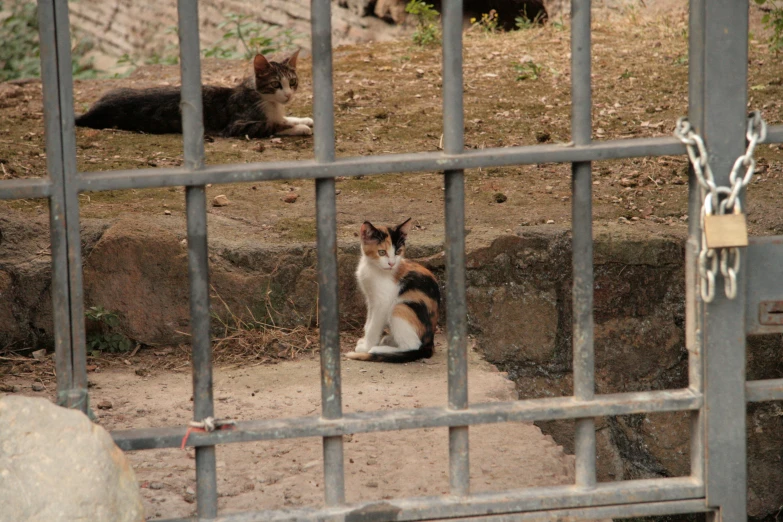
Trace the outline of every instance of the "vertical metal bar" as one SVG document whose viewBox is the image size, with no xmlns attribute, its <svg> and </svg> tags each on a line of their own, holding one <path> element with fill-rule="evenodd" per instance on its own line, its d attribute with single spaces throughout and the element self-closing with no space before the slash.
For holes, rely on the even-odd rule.
<svg viewBox="0 0 783 522">
<path fill-rule="evenodd" d="M 335 182 L 333 178 L 316 180 L 317 246 L 319 293 L 319 320 L 321 351 L 322 416 L 327 419 L 336 419 L 342 417 L 339 326 L 337 287 L 337 266 Z M 331 37 L 331 6 L 329 0 L 311 0 L 311 20 L 313 59 L 314 121 L 314 145 L 316 160 L 325 163 L 334 161 L 335 155 Z M 325 499 L 327 505 L 343 504 L 345 500 L 343 439 L 339 436 L 323 438 Z"/>
<path fill-rule="evenodd" d="M 62 154 L 64 200 L 65 204 L 68 265 L 70 320 L 71 324 L 72 397 L 70 406 L 87 413 L 89 409 L 87 383 L 85 333 L 83 295 L 81 245 L 77 175 L 72 70 L 68 7 L 67 0 L 56 0 L 54 4 L 56 45 L 57 49 L 58 87 L 59 95 Z"/>
<path fill-rule="evenodd" d="M 574 395 L 577 399 L 588 400 L 594 398 L 593 264 L 591 163 L 581 162 L 572 164 L 573 203 L 572 210 L 573 250 L 573 362 Z M 571 42 L 572 64 L 572 139 L 576 145 L 590 144 L 591 137 L 591 0 L 572 0 L 572 23 Z M 594 418 L 576 419 L 575 428 L 576 484 L 583 487 L 594 487 L 596 480 L 595 466 L 596 444 Z"/>
<path fill-rule="evenodd" d="M 468 408 L 466 302 L 464 216 L 464 172 L 460 170 L 445 171 L 445 210 L 446 232 L 445 244 L 446 258 L 446 294 L 448 361 L 448 403 L 450 409 L 464 409 Z M 444 152 L 451 154 L 461 154 L 464 148 L 463 83 L 462 62 L 462 36 L 463 0 L 450 0 L 443 3 L 443 88 Z M 467 425 L 449 428 L 449 467 L 451 493 L 457 495 L 468 495 L 470 488 L 469 461 L 469 433 Z"/>
<path fill-rule="evenodd" d="M 199 421 L 214 415 L 212 355 L 210 332 L 208 251 L 205 186 L 193 186 L 186 189 L 187 236 L 188 240 L 188 271 L 190 286 L 190 304 L 193 374 L 194 420 Z M 191 0 L 178 0 L 178 14 L 181 67 L 181 107 L 185 166 L 193 171 L 204 167 L 204 132 L 200 64 L 198 3 Z M 217 513 L 216 455 L 214 446 L 196 447 L 197 513 L 200 518 L 215 518 Z"/>
<path fill-rule="evenodd" d="M 52 262 L 52 289 L 55 349 L 55 359 L 57 378 L 57 401 L 59 405 L 69 407 L 75 398 L 70 396 L 73 385 L 72 344 L 70 314 L 67 240 L 64 184 L 63 151 L 61 127 L 57 45 L 54 0 L 41 0 L 38 5 L 38 15 L 44 112 L 47 169 L 52 183 L 52 195 L 49 201 Z"/>
<path fill-rule="evenodd" d="M 703 393 L 702 322 L 703 305 L 698 287 L 699 283 L 697 262 L 701 236 L 700 219 L 700 208 L 703 195 L 691 165 L 689 171 L 689 227 L 685 261 L 686 281 L 686 346 L 689 356 L 689 387 L 696 392 Z M 704 52 L 704 16 L 705 0 L 690 0 L 689 17 L 689 119 L 698 128 L 702 128 L 703 118 L 704 88 L 703 78 Z M 702 410 L 691 413 L 690 448 L 691 476 L 701 481 L 704 477 L 704 414 Z"/>
<path fill-rule="evenodd" d="M 746 263 L 737 276 L 738 291 L 734 300 L 728 300 L 723 291 L 720 276 L 715 300 L 704 308 L 704 328 L 706 444 L 706 485 L 708 506 L 720 507 L 720 518 L 726 522 L 746 521 L 747 486 L 745 376 L 745 274 Z M 712 0 L 704 4 L 704 39 L 703 84 L 704 90 L 703 125 L 697 127 L 704 137 L 716 183 L 728 187 L 730 170 L 736 158 L 744 153 L 747 101 L 748 18 L 748 0 Z"/>
</svg>

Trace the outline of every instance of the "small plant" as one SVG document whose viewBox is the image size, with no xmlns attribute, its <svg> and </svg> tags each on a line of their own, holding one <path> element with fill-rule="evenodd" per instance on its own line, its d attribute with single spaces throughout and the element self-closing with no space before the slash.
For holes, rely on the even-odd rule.
<svg viewBox="0 0 783 522">
<path fill-rule="evenodd" d="M 0 0 L 0 12 L 7 16 L 0 18 L 0 82 L 21 78 L 40 77 L 40 56 L 37 11 L 37 2 L 6 1 Z M 76 44 L 72 50 L 72 71 L 75 78 L 93 78 L 100 72 L 94 66 L 92 59 L 88 59 L 84 56 L 94 47 L 92 41 L 74 34 L 73 40 Z"/>
<path fill-rule="evenodd" d="M 673 65 L 680 66 L 687 66 L 689 62 L 688 60 L 688 56 L 686 55 L 678 55 L 673 61 Z"/>
<path fill-rule="evenodd" d="M 422 0 L 410 0 L 406 6 L 405 11 L 415 17 L 417 26 L 413 36 L 414 43 L 421 46 L 426 46 L 440 43 L 440 32 L 437 21 L 440 15 L 433 5 L 429 4 Z"/>
<path fill-rule="evenodd" d="M 119 323 L 119 317 L 114 313 L 106 310 L 100 306 L 94 306 L 86 310 L 85 315 L 87 319 L 93 321 L 97 326 L 97 330 L 89 334 L 87 338 L 87 348 L 93 356 L 102 352 L 117 353 L 130 351 L 134 343 L 125 335 L 115 330 Z"/>
<path fill-rule="evenodd" d="M 214 57 L 228 59 L 251 59 L 257 54 L 266 54 L 293 47 L 294 34 L 290 29 L 276 30 L 269 25 L 253 21 L 250 15 L 240 14 L 225 15 L 225 20 L 219 24 L 218 28 L 226 30 L 221 39 L 212 46 L 204 49 L 203 53 L 205 57 Z"/>
<path fill-rule="evenodd" d="M 770 49 L 776 53 L 780 52 L 783 48 L 783 5 L 779 5 L 777 0 L 755 0 L 756 4 L 760 6 L 767 6 L 762 8 L 765 12 L 761 20 L 765 24 L 766 28 L 771 30 L 772 34 L 769 39 L 770 45 Z"/>
<path fill-rule="evenodd" d="M 515 19 L 517 29 L 522 30 L 528 30 L 540 26 L 542 19 L 544 15 L 543 11 L 540 11 L 531 19 L 527 13 L 527 6 L 524 5 L 522 15 Z M 562 22 L 553 22 L 552 26 L 559 23 L 561 30 L 563 25 Z"/>
<path fill-rule="evenodd" d="M 480 29 L 486 33 L 492 33 L 497 32 L 498 28 L 498 16 L 496 11 L 493 9 L 486 13 L 482 14 L 481 19 L 477 20 L 475 17 L 470 20 L 472 26 Z"/>
<path fill-rule="evenodd" d="M 635 77 L 635 75 L 627 69 L 625 69 L 623 73 L 620 76 L 621 79 L 629 79 Z"/>
<path fill-rule="evenodd" d="M 536 64 L 532 61 L 527 61 L 513 66 L 517 74 L 516 81 L 533 80 L 537 80 L 540 76 L 542 69 L 540 65 Z"/>
</svg>

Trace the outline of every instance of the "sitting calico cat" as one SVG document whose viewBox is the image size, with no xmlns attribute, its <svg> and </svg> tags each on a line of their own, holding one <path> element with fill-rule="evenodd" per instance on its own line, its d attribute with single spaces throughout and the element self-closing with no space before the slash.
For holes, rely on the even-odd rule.
<svg viewBox="0 0 783 522">
<path fill-rule="evenodd" d="M 312 135 L 312 118 L 285 117 L 285 107 L 293 98 L 298 86 L 296 67 L 298 50 L 294 54 L 280 62 L 269 61 L 261 54 L 256 55 L 253 64 L 253 74 L 234 87 L 202 86 L 204 127 L 206 133 L 226 137 L 264 138 L 274 135 Z M 140 90 L 128 89 L 118 89 L 103 95 L 88 112 L 76 118 L 75 125 L 97 129 L 112 128 L 155 134 L 181 133 L 180 87 L 160 87 Z"/>
<path fill-rule="evenodd" d="M 434 349 L 434 334 L 438 318 L 440 295 L 438 283 L 433 274 L 423 266 L 404 258 L 406 239 L 412 223 L 410 219 L 395 227 L 375 226 L 365 221 L 361 227 L 361 245 L 362 255 L 356 274 L 359 286 L 367 301 L 367 319 L 364 328 L 364 337 L 357 342 L 355 351 L 345 355 L 351 359 L 367 361 L 402 363 L 431 357 Z M 388 325 L 391 334 L 380 338 Z"/>
</svg>

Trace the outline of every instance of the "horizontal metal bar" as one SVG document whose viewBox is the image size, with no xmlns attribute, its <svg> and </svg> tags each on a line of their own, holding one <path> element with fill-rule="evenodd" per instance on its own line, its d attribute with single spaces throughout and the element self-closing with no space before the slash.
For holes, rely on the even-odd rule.
<svg viewBox="0 0 783 522">
<path fill-rule="evenodd" d="M 51 183 L 48 178 L 34 178 L 30 179 L 20 179 L 4 180 L 0 181 L 0 200 L 43 198 L 51 197 L 52 191 Z"/>
<path fill-rule="evenodd" d="M 583 519 L 593 520 L 656 516 L 700 513 L 712 511 L 706 506 L 704 499 L 696 499 L 662 502 L 655 502 L 632 504 L 622 504 L 605 506 L 565 509 L 528 512 L 524 513 L 469 517 L 451 518 L 448 522 L 522 522 L 532 520 L 540 521 L 544 520 Z"/>
<path fill-rule="evenodd" d="M 314 509 L 305 508 L 262 512 L 229 514 L 215 518 L 210 522 L 299 522 L 328 520 L 334 522 L 373 520 L 413 521 L 438 519 L 446 517 L 466 517 L 521 512 L 540 512 L 548 510 L 604 506 L 632 503 L 663 502 L 704 498 L 704 485 L 689 477 L 599 483 L 590 490 L 571 485 L 529 488 L 510 491 L 485 493 L 463 496 L 450 496 L 397 499 Z M 197 520 L 188 518 L 163 521 L 161 522 L 183 522 Z"/>
<path fill-rule="evenodd" d="M 783 125 L 777 125 L 768 127 L 766 139 L 762 143 L 768 144 L 779 143 L 783 143 Z"/>
<path fill-rule="evenodd" d="M 780 261 L 783 256 L 783 235 L 750 238 L 749 243 L 743 255 L 744 270 L 747 275 L 746 286 L 745 328 L 747 334 L 770 334 L 783 332 L 783 265 Z"/>
<path fill-rule="evenodd" d="M 192 433 L 187 438 L 187 446 L 199 446 L 239 442 L 307 437 L 321 437 L 370 432 L 497 423 L 596 417 L 658 412 L 693 410 L 699 409 L 703 403 L 703 397 L 687 389 L 673 390 L 599 395 L 589 401 L 580 401 L 570 397 L 564 397 L 475 404 L 465 410 L 452 410 L 442 407 L 353 413 L 345 414 L 342 419 L 329 420 L 318 417 L 305 417 L 237 422 L 235 429 Z M 185 427 L 120 430 L 112 432 L 115 443 L 124 451 L 172 447 L 179 447 L 185 434 Z"/>
<path fill-rule="evenodd" d="M 779 401 L 783 400 L 783 379 L 770 379 L 766 380 L 747 381 L 746 385 L 746 398 L 747 402 Z"/>
<path fill-rule="evenodd" d="M 330 163 L 318 163 L 313 160 L 223 165 L 212 166 L 193 172 L 185 168 L 170 168 L 108 171 L 81 173 L 78 187 L 82 191 L 94 191 L 249 182 L 282 179 L 298 179 L 383 174 L 397 172 L 441 171 L 525 164 L 593 161 L 638 157 L 686 154 L 684 146 L 678 139 L 673 138 L 647 138 L 605 141 L 582 146 L 564 145 L 542 145 L 472 150 L 453 155 L 437 152 L 381 155 L 338 159 Z"/>
</svg>

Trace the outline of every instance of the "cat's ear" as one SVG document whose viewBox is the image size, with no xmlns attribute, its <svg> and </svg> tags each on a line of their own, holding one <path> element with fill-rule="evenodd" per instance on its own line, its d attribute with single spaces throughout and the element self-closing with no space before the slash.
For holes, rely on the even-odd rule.
<svg viewBox="0 0 783 522">
<path fill-rule="evenodd" d="M 412 226 L 412 218 L 408 218 L 406 221 L 396 227 L 396 229 L 400 234 L 403 239 L 407 238 L 408 233 L 409 233 Z"/>
<path fill-rule="evenodd" d="M 285 59 L 282 63 L 286 65 L 292 69 L 296 69 L 297 60 L 299 53 L 300 49 L 297 49 L 291 56 Z"/>
<path fill-rule="evenodd" d="M 368 221 L 365 221 L 361 227 L 361 239 L 363 243 L 378 242 L 377 235 L 378 230 Z"/>
<path fill-rule="evenodd" d="M 260 76 L 264 74 L 270 67 L 269 61 L 261 54 L 257 54 L 254 59 L 253 63 L 255 75 Z"/>
</svg>

